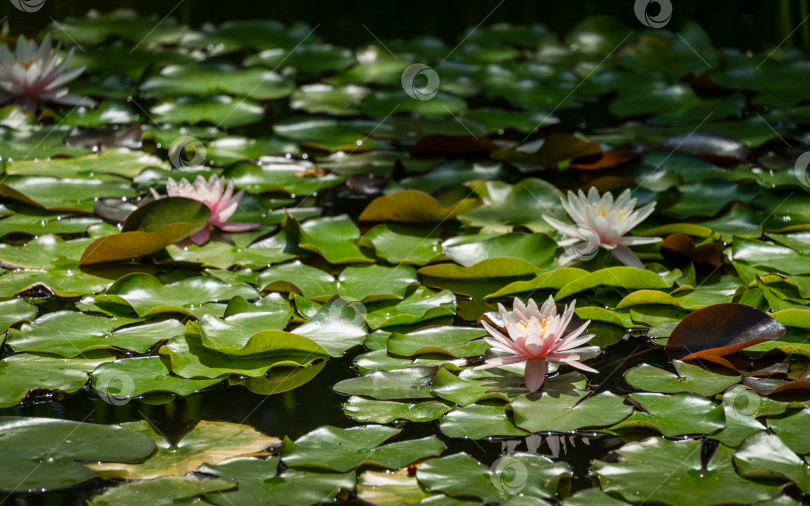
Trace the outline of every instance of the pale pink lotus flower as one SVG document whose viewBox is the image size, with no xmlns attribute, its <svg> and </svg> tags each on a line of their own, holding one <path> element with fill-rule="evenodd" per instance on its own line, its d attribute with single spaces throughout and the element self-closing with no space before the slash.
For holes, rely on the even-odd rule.
<svg viewBox="0 0 810 506">
<path fill-rule="evenodd" d="M 625 265 L 644 269 L 642 262 L 627 246 L 650 244 L 661 241 L 660 237 L 623 237 L 632 229 L 644 220 L 653 212 L 656 203 L 652 202 L 634 211 L 636 199 L 631 197 L 631 190 L 626 188 L 615 201 L 612 193 L 608 192 L 601 196 L 596 188 L 592 187 L 587 195 L 580 189 L 577 195 L 569 191 L 567 199 L 561 197 L 562 205 L 575 225 L 567 225 L 550 216 L 542 216 L 547 222 L 567 237 L 557 244 L 566 249 L 559 259 L 559 265 L 564 265 L 576 259 L 587 260 L 594 257 L 599 247 L 609 250 L 618 261 Z"/>
<path fill-rule="evenodd" d="M 485 364 L 473 368 L 476 370 L 487 369 L 525 362 L 524 378 L 527 389 L 533 393 L 539 390 L 544 382 L 547 370 L 547 362 L 555 362 L 569 365 L 588 372 L 599 372 L 579 362 L 595 357 L 602 350 L 595 346 L 581 346 L 593 338 L 593 334 L 582 335 L 591 320 L 586 321 L 576 329 L 566 334 L 566 330 L 574 315 L 575 301 L 569 306 L 565 306 L 562 314 L 558 314 L 556 304 L 551 295 L 539 309 L 534 300 L 530 299 L 528 305 L 524 305 L 519 299 L 515 298 L 512 313 L 508 312 L 502 305 L 498 304 L 500 318 L 508 333 L 508 337 L 486 322 L 482 324 L 492 337 L 484 338 L 495 353 L 486 359 Z"/>
<path fill-rule="evenodd" d="M 0 44 L 0 104 L 11 100 L 33 112 L 36 112 L 37 100 L 65 105 L 94 107 L 96 102 L 88 98 L 70 94 L 63 85 L 75 79 L 84 71 L 84 66 L 67 71 L 66 69 L 75 49 L 70 50 L 64 58 L 59 58 L 60 44 L 53 49 L 50 34 L 47 34 L 39 46 L 35 41 L 26 39 L 24 35 L 19 36 L 16 46 L 16 55 L 4 44 Z"/>
<path fill-rule="evenodd" d="M 207 182 L 203 176 L 197 176 L 193 185 L 184 178 L 178 183 L 169 177 L 166 187 L 167 197 L 183 197 L 203 202 L 211 211 L 211 217 L 208 222 L 209 226 L 205 227 L 191 236 L 191 241 L 198 245 L 206 243 L 210 237 L 210 226 L 216 227 L 223 231 L 234 232 L 246 231 L 258 227 L 259 223 L 225 223 L 235 213 L 239 202 L 244 194 L 244 190 L 240 190 L 237 194 L 233 195 L 234 185 L 232 180 L 225 186 L 225 177 L 212 176 Z M 157 199 L 163 198 L 154 189 L 150 189 L 153 196 Z"/>
</svg>

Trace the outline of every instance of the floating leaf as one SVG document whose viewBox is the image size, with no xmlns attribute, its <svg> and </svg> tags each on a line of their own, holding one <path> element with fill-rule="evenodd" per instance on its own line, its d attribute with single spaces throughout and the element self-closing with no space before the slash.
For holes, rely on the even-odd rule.
<svg viewBox="0 0 810 506">
<path fill-rule="evenodd" d="M 169 476 L 119 485 L 91 498 L 88 503 L 89 506 L 110 506 L 114 505 L 129 506 L 137 506 L 146 501 L 157 506 L 169 506 L 179 501 L 194 500 L 194 498 L 205 494 L 224 491 L 237 487 L 234 482 L 222 479 L 201 479 L 190 477 Z"/>
<path fill-rule="evenodd" d="M 597 461 L 594 465 L 594 471 L 598 476 L 602 490 L 612 494 L 618 494 L 630 501 L 653 501 L 669 504 L 707 504 L 732 501 L 743 503 L 771 500 L 779 495 L 781 487 L 771 484 L 746 479 L 737 474 L 732 459 L 734 451 L 723 445 L 719 446 L 704 467 L 701 461 L 701 444 L 700 440 L 672 441 L 660 438 L 650 438 L 643 441 L 627 444 L 618 450 L 622 460 L 615 463 Z"/>
<path fill-rule="evenodd" d="M 417 422 L 424 422 L 438 419 L 452 408 L 447 405 L 438 401 L 405 402 L 385 401 L 369 399 L 357 396 L 351 396 L 343 406 L 344 412 L 353 419 L 360 422 L 389 423 L 395 420 L 407 420 Z"/>
<path fill-rule="evenodd" d="M 0 490 L 13 491 L 40 491 L 70 487 L 96 478 L 96 473 L 74 460 L 87 460 L 103 462 L 139 462 L 150 456 L 155 450 L 155 443 L 149 438 L 116 425 L 104 425 L 46 418 L 0 417 L 0 448 L 5 456 L 0 475 Z M 57 446 L 53 441 L 61 441 Z"/>
<path fill-rule="evenodd" d="M 187 237 L 207 226 L 212 213 L 205 203 L 190 199 L 178 197 L 168 197 L 146 203 L 131 213 L 124 222 L 121 233 L 102 236 L 92 242 L 83 253 L 79 265 L 87 265 L 125 260 L 146 255 L 160 250 L 169 245 Z"/>
<path fill-rule="evenodd" d="M 93 463 L 87 465 L 105 479 L 119 478 L 131 480 L 139 480 L 157 478 L 164 476 L 181 476 L 191 472 L 204 463 L 214 465 L 231 458 L 260 453 L 269 447 L 280 443 L 279 439 L 267 436 L 246 425 L 224 422 L 203 421 L 197 423 L 190 432 L 174 443 L 167 441 L 145 421 L 128 422 L 120 426 L 146 436 L 152 440 L 152 447 L 157 446 L 155 454 L 141 464 Z"/>
<path fill-rule="evenodd" d="M 779 338 L 785 333 L 785 327 L 766 314 L 754 308 L 740 304 L 727 303 L 710 306 L 696 311 L 685 317 L 673 331 L 667 343 L 666 349 L 668 357 L 686 360 L 711 356 L 722 357 L 758 343 Z"/>
<path fill-rule="evenodd" d="M 570 475 L 570 469 L 566 463 L 555 463 L 543 456 L 520 453 L 503 457 L 500 466 L 492 469 L 482 464 L 466 454 L 458 453 L 425 462 L 417 471 L 417 478 L 429 492 L 443 492 L 454 497 L 477 497 L 487 502 L 503 502 L 515 493 L 536 500 L 554 498 L 561 479 Z M 518 474 L 513 478 L 505 471 L 510 467 Z"/>
<path fill-rule="evenodd" d="M 97 358 L 84 358 L 66 359 L 25 353 L 21 353 L 4 358 L 0 363 L 0 407 L 10 407 L 19 404 L 30 391 L 59 391 L 67 393 L 72 393 L 82 389 L 87 382 L 89 374 L 100 365 L 106 362 L 112 361 L 114 357 L 108 355 Z"/>
<path fill-rule="evenodd" d="M 539 394 L 525 395 L 512 400 L 510 404 L 514 411 L 515 423 L 520 427 L 533 432 L 549 431 L 566 432 L 583 428 L 602 427 L 616 423 L 627 417 L 632 411 L 632 407 L 625 404 L 622 398 L 608 392 L 603 393 L 587 398 L 587 392 L 581 391 L 572 391 L 552 394 L 545 392 Z"/>
<path fill-rule="evenodd" d="M 355 473 L 342 473 L 311 471 L 303 471 L 289 469 L 276 476 L 279 458 L 275 457 L 266 460 L 251 458 L 238 458 L 229 460 L 213 466 L 203 465 L 197 471 L 214 475 L 226 480 L 239 483 L 238 490 L 230 490 L 224 493 L 206 494 L 206 500 L 220 506 L 230 506 L 234 504 L 284 504 L 306 506 L 313 503 L 330 502 L 343 490 L 352 490 L 355 484 Z"/>
<path fill-rule="evenodd" d="M 345 472 L 364 464 L 368 464 L 395 469 L 401 468 L 419 459 L 440 454 L 444 447 L 443 443 L 433 435 L 422 439 L 402 441 L 383 445 L 384 442 L 400 432 L 399 429 L 377 425 L 367 425 L 345 429 L 327 426 L 321 427 L 303 436 L 295 441 L 285 438 L 281 452 L 282 461 L 289 467 L 311 467 Z"/>
<path fill-rule="evenodd" d="M 633 393 L 630 397 L 644 408 L 645 412 L 635 411 L 627 418 L 609 429 L 614 430 L 624 428 L 644 427 L 654 429 L 669 437 L 685 434 L 710 434 L 724 427 L 724 409 L 703 397 L 684 393 L 669 395 L 650 393 Z"/>
<path fill-rule="evenodd" d="M 449 207 L 445 207 L 429 194 L 416 190 L 404 190 L 387 195 L 378 197 L 367 206 L 359 218 L 360 221 L 386 221 L 416 223 L 438 222 L 457 217 L 460 214 L 466 213 L 479 206 L 480 202 L 474 199 L 462 199 Z"/>
<path fill-rule="evenodd" d="M 648 391 L 666 393 L 689 392 L 705 396 L 711 396 L 721 392 L 739 382 L 740 375 L 716 373 L 699 366 L 683 362 L 675 359 L 673 362 L 677 375 L 649 364 L 642 364 L 627 371 L 624 375 L 628 383 L 637 388 Z"/>
</svg>

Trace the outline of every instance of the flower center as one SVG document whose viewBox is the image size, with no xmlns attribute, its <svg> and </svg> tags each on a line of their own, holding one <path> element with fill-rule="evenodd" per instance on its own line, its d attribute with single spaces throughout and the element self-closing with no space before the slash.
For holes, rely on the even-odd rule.
<svg viewBox="0 0 810 506">
<path fill-rule="evenodd" d="M 604 205 L 600 205 L 595 212 L 605 218 L 607 218 L 608 214 L 613 210 L 612 207 L 607 209 Z M 626 211 L 620 209 L 617 213 L 616 221 L 619 222 L 623 220 L 627 215 Z"/>
<path fill-rule="evenodd" d="M 544 333 L 549 322 L 551 318 L 552 317 L 548 317 L 548 318 L 541 320 L 540 319 L 541 332 Z M 517 322 L 525 328 L 528 328 L 528 323 L 530 322 L 524 321 Z"/>
<path fill-rule="evenodd" d="M 34 60 L 33 59 L 29 59 L 23 63 L 23 67 L 27 70 L 34 64 Z"/>
</svg>

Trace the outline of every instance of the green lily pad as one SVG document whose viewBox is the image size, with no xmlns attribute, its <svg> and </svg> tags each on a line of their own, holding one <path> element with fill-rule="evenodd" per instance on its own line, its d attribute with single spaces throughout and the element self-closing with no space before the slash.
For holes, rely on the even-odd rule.
<svg viewBox="0 0 810 506">
<path fill-rule="evenodd" d="M 272 130 L 281 137 L 287 138 L 305 145 L 328 151 L 352 151 L 365 150 L 383 147 L 383 144 L 368 137 L 371 132 L 382 134 L 394 131 L 392 127 L 369 120 L 339 120 L 332 118 L 323 118 L 307 116 L 287 119 L 275 124 Z"/>
<path fill-rule="evenodd" d="M 384 327 L 414 323 L 442 316 L 455 314 L 455 297 L 449 290 L 443 290 L 439 292 L 433 292 L 423 287 L 419 287 L 401 301 L 383 301 L 373 302 L 366 305 L 367 311 L 365 317 L 370 327 L 374 329 Z"/>
<path fill-rule="evenodd" d="M 805 460 L 799 457 L 788 448 L 777 435 L 762 431 L 754 434 L 747 438 L 734 455 L 734 460 L 741 475 L 752 478 L 777 479 L 786 479 L 796 484 L 802 491 L 807 492 L 810 488 L 810 469 Z"/>
<path fill-rule="evenodd" d="M 15 298 L 10 300 L 0 302 L 0 332 L 4 333 L 12 326 L 20 322 L 30 322 L 36 317 L 37 313 L 36 307 L 21 298 Z"/>
<path fill-rule="evenodd" d="M 360 241 L 360 245 L 371 243 L 377 255 L 392 263 L 403 263 L 415 265 L 423 265 L 429 263 L 441 257 L 442 252 L 438 233 L 434 228 L 415 225 L 385 224 L 380 224 L 368 231 Z M 0 227 L 3 223 L 0 219 Z"/>
<path fill-rule="evenodd" d="M 259 294 L 252 288 L 244 284 L 230 284 L 214 278 L 206 277 L 191 278 L 165 285 L 151 275 L 136 273 L 121 278 L 108 288 L 105 293 L 96 297 L 96 303 L 111 303 L 130 307 L 140 316 L 147 316 L 163 312 L 178 312 L 190 315 L 189 309 L 205 302 L 227 299 L 237 296 L 248 298 L 258 298 Z"/>
<path fill-rule="evenodd" d="M 217 351 L 204 347 L 199 336 L 189 329 L 186 334 L 172 337 L 165 346 L 161 348 L 161 354 L 169 357 L 172 371 L 180 376 L 187 378 L 220 378 L 230 374 L 237 374 L 254 378 L 263 378 L 272 368 L 280 368 L 283 374 L 289 374 L 288 370 L 307 365 L 318 359 L 326 359 L 327 353 L 313 341 L 300 335 L 274 330 L 266 330 L 253 334 L 243 348 L 221 348 Z"/>
<path fill-rule="evenodd" d="M 384 424 L 397 420 L 407 420 L 417 422 L 426 422 L 441 418 L 451 407 L 439 401 L 401 402 L 369 399 L 357 396 L 351 396 L 343 406 L 344 412 L 353 419 L 360 422 L 368 422 Z"/>
<path fill-rule="evenodd" d="M 745 479 L 736 472 L 732 458 L 734 451 L 721 444 L 704 467 L 701 461 L 701 442 L 697 440 L 674 441 L 658 438 L 650 438 L 643 441 L 631 443 L 618 450 L 622 460 L 615 463 L 597 461 L 594 465 L 594 471 L 598 476 L 602 490 L 611 494 L 618 494 L 630 501 L 653 501 L 665 504 L 707 504 L 730 501 L 750 503 L 776 498 L 782 488 L 773 484 Z"/>
<path fill-rule="evenodd" d="M 234 504 L 257 504 L 270 505 L 281 504 L 299 506 L 306 506 L 313 503 L 330 502 L 343 490 L 353 490 L 356 478 L 354 473 L 342 473 L 311 471 L 287 470 L 276 476 L 279 458 L 274 457 L 267 460 L 251 458 L 242 458 L 232 459 L 213 466 L 203 464 L 197 472 L 216 475 L 222 479 L 240 483 L 238 489 L 214 494 L 206 494 L 206 500 L 220 506 L 230 506 Z"/>
<path fill-rule="evenodd" d="M 148 202 L 129 214 L 124 222 L 121 233 L 104 235 L 94 240 L 85 250 L 79 263 L 81 266 L 125 260 L 150 254 L 160 250 L 169 245 L 190 236 L 208 225 L 212 213 L 207 205 L 197 200 L 179 197 L 167 197 Z"/>
<path fill-rule="evenodd" d="M 25 353 L 21 353 L 4 358 L 0 363 L 0 407 L 10 407 L 19 404 L 31 390 L 59 391 L 67 393 L 71 393 L 81 390 L 87 382 L 90 373 L 99 366 L 114 359 L 111 355 L 103 355 L 96 358 L 84 358 L 66 359 Z"/>
<path fill-rule="evenodd" d="M 413 223 L 420 223 L 441 222 L 472 210 L 479 206 L 480 202 L 474 199 L 462 199 L 448 207 L 444 206 L 430 194 L 416 190 L 405 190 L 378 197 L 367 206 L 359 218 L 360 221 L 387 221 Z"/>
<path fill-rule="evenodd" d="M 401 506 L 401 504 L 412 504 L 427 496 L 419 484 L 416 478 L 400 471 L 395 473 L 366 470 L 360 474 L 356 488 L 358 497 L 363 501 L 380 506 Z"/>
<path fill-rule="evenodd" d="M 482 340 L 475 340 L 488 334 L 484 329 L 446 326 L 434 326 L 407 334 L 395 333 L 387 340 L 387 347 L 389 352 L 401 356 L 412 356 L 431 353 L 445 354 L 455 357 L 464 357 L 481 355 L 489 349 L 489 345 Z"/>
<path fill-rule="evenodd" d="M 119 478 L 131 480 L 142 480 L 174 475 L 181 476 L 195 470 L 203 463 L 214 465 L 232 458 L 259 453 L 270 447 L 280 443 L 279 439 L 268 436 L 246 425 L 224 422 L 200 421 L 178 441 L 171 443 L 153 429 L 147 422 L 141 421 L 123 423 L 121 426 L 146 436 L 151 440 L 152 448 L 157 447 L 155 454 L 141 464 L 101 463 L 87 465 L 105 479 Z"/>
<path fill-rule="evenodd" d="M 157 356 L 129 358 L 103 364 L 94 370 L 92 375 L 94 388 L 113 404 L 123 404 L 132 398 L 153 392 L 171 392 L 179 395 L 187 396 L 222 381 L 218 379 L 207 379 L 199 378 L 189 379 L 172 375 L 167 363 Z"/>
<path fill-rule="evenodd" d="M 121 349 L 144 353 L 156 343 L 183 332 L 184 326 L 176 320 L 168 320 L 140 325 L 121 327 L 136 321 L 128 318 L 111 318 L 89 315 L 74 311 L 57 311 L 42 316 L 30 324 L 24 324 L 19 331 L 13 331 L 6 342 L 16 351 L 48 353 L 68 357 L 74 357 L 91 350 L 102 349 Z"/>
<path fill-rule="evenodd" d="M 155 121 L 176 124 L 184 123 L 193 125 L 205 122 L 213 123 L 219 127 L 235 127 L 253 123 L 260 121 L 264 115 L 264 109 L 255 102 L 244 98 L 235 98 L 225 95 L 217 95 L 202 97 L 183 97 L 176 99 L 163 100 L 151 108 L 151 113 Z"/>
<path fill-rule="evenodd" d="M 131 506 L 136 506 L 146 501 L 157 506 L 170 506 L 178 501 L 192 501 L 196 498 L 205 494 L 224 491 L 236 488 L 236 483 L 225 479 L 200 479 L 192 477 L 167 476 L 154 479 L 122 484 L 95 496 L 89 500 L 88 505 L 93 506 L 110 506 L 114 505 Z"/>
<path fill-rule="evenodd" d="M 40 491 L 70 487 L 96 478 L 96 473 L 74 460 L 89 460 L 103 462 L 139 462 L 150 456 L 155 450 L 155 443 L 147 437 L 116 425 L 104 425 L 45 418 L 0 417 L 0 448 L 6 456 L 3 462 L 0 489 L 10 491 Z M 62 441 L 54 446 L 53 441 Z"/>
<path fill-rule="evenodd" d="M 320 174 L 310 162 L 293 161 L 280 157 L 266 157 L 259 158 L 260 165 L 244 161 L 235 163 L 228 167 L 223 174 L 226 178 L 233 181 L 236 187 L 243 188 L 250 193 L 259 193 L 275 191 L 280 192 L 286 192 L 292 195 L 311 195 L 342 183 L 346 177 L 333 174 Z"/>
<path fill-rule="evenodd" d="M 298 241 L 299 247 L 319 254 L 332 264 L 373 262 L 373 260 L 365 256 L 356 243 L 361 235 L 355 224 L 345 215 L 335 216 L 336 217 L 313 218 L 300 223 L 294 218 L 289 218 L 286 222 L 285 226 L 288 236 Z"/>
<path fill-rule="evenodd" d="M 462 438 L 480 439 L 492 436 L 525 436 L 531 433 L 516 426 L 503 404 L 474 404 L 464 407 L 458 407 L 449 412 L 441 419 L 440 426 L 441 431 L 449 437 Z"/>
<path fill-rule="evenodd" d="M 541 217 L 545 214 L 563 220 L 563 213 L 559 204 L 562 193 L 550 183 L 537 179 L 526 179 L 513 186 L 500 181 L 472 182 L 467 184 L 483 200 L 483 205 L 469 212 L 463 214 L 458 218 L 466 224 L 483 228 L 483 230 L 501 233 L 508 233 L 518 226 L 524 226 L 535 232 L 551 232 L 555 230 Z"/>
<path fill-rule="evenodd" d="M 237 136 L 224 136 L 209 142 L 206 151 L 206 158 L 214 162 L 218 167 L 237 161 L 248 159 L 257 159 L 263 156 L 277 154 L 298 153 L 299 149 L 296 143 L 272 136 L 254 138 Z"/>
<path fill-rule="evenodd" d="M 96 199 L 104 197 L 134 197 L 138 194 L 130 185 L 119 182 L 107 181 L 99 178 L 93 179 L 73 179 L 60 177 L 6 176 L 0 184 L 0 196 L 7 198 L 42 209 L 53 211 L 61 211 L 85 213 L 91 212 L 96 203 Z"/>
<path fill-rule="evenodd" d="M 644 408 L 646 412 L 634 411 L 630 417 L 609 428 L 613 430 L 625 428 L 642 427 L 656 430 L 669 437 L 685 434 L 710 434 L 724 428 L 725 417 L 723 407 L 716 404 L 700 396 L 683 393 L 668 395 L 652 393 L 633 393 L 630 397 Z"/>
<path fill-rule="evenodd" d="M 560 299 L 600 286 L 607 286 L 625 290 L 638 289 L 661 289 L 671 287 L 673 280 L 667 280 L 652 271 L 639 269 L 632 267 L 621 266 L 604 268 L 578 278 L 563 286 L 553 298 Z"/>
<path fill-rule="evenodd" d="M 740 381 L 740 375 L 715 373 L 697 365 L 675 360 L 673 364 L 676 370 L 677 375 L 665 370 L 648 364 L 637 366 L 627 371 L 624 375 L 629 384 L 637 388 L 648 391 L 666 393 L 688 392 L 706 396 L 711 396 L 721 392 Z"/>
<path fill-rule="evenodd" d="M 309 299 L 321 301 L 327 300 L 337 293 L 337 286 L 334 276 L 316 268 L 304 264 L 297 260 L 296 261 L 271 267 L 263 271 L 259 277 L 259 285 L 263 286 L 262 291 L 277 291 L 298 293 Z"/>
<path fill-rule="evenodd" d="M 88 227 L 102 223 L 100 219 L 89 217 L 49 216 L 42 215 L 27 215 L 18 213 L 7 217 L 0 219 L 0 237 L 10 234 L 25 234 L 35 236 L 40 236 L 54 234 L 73 234 L 84 233 Z"/>
<path fill-rule="evenodd" d="M 139 90 L 149 97 L 168 97 L 173 96 L 230 94 L 257 100 L 270 100 L 288 96 L 294 88 L 294 83 L 275 72 L 260 68 L 241 68 L 225 61 L 206 61 L 204 62 L 181 65 L 173 65 L 162 68 L 158 74 L 148 76 L 140 83 Z"/>
<path fill-rule="evenodd" d="M 399 429 L 377 425 L 367 425 L 345 429 L 327 426 L 321 427 L 301 437 L 295 441 L 285 438 L 281 452 L 281 459 L 285 465 L 295 468 L 304 467 L 326 469 L 341 472 L 346 472 L 364 464 L 396 469 L 403 467 L 419 459 L 439 455 L 444 447 L 443 443 L 435 436 L 386 444 L 384 442 L 400 432 Z"/>
<path fill-rule="evenodd" d="M 512 400 L 510 404 L 514 411 L 515 423 L 520 427 L 533 432 L 547 431 L 566 432 L 583 428 L 603 427 L 617 423 L 626 418 L 633 411 L 632 406 L 624 404 L 624 399 L 609 392 L 602 393 L 587 398 L 588 393 L 583 391 L 572 391 L 567 393 L 553 393 L 543 392 L 539 394 L 525 395 Z"/>
<path fill-rule="evenodd" d="M 296 328 L 295 332 L 310 339 L 319 345 L 332 356 L 339 356 L 352 347 L 362 344 L 368 332 L 363 318 L 362 305 L 358 303 L 348 303 L 339 297 L 328 302 L 302 325 Z"/>
<path fill-rule="evenodd" d="M 386 371 L 382 370 L 360 377 L 343 380 L 334 385 L 334 390 L 345 394 L 366 396 L 379 400 L 414 399 L 431 399 L 429 387 L 433 377 L 436 373 L 436 369 L 431 367 L 410 367 L 405 369 Z"/>
<path fill-rule="evenodd" d="M 6 174 L 20 176 L 46 176 L 60 178 L 88 178 L 89 182 L 97 174 L 111 174 L 131 178 L 136 176 L 147 167 L 168 168 L 169 164 L 165 161 L 155 156 L 138 151 L 134 151 L 124 148 L 113 148 L 100 153 L 71 158 L 59 158 L 48 160 L 22 160 L 11 162 L 6 166 Z"/>
<path fill-rule="evenodd" d="M 517 495 L 531 498 L 535 501 L 554 498 L 561 480 L 570 476 L 570 469 L 566 463 L 555 463 L 543 456 L 519 453 L 502 457 L 497 466 L 491 469 L 462 452 L 425 462 L 417 471 L 417 478 L 428 492 L 443 492 L 453 497 L 477 497 L 486 502 L 498 503 Z"/>
</svg>

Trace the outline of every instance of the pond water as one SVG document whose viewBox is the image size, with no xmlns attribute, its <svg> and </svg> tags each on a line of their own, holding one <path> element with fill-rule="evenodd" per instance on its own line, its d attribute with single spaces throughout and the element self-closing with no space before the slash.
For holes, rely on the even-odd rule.
<svg viewBox="0 0 810 506">
<path fill-rule="evenodd" d="M 60 19 L 43 32 L 4 40 L 12 52 L 0 59 L 0 83 L 8 92 L 1 112 L 0 321 L 0 504 L 508 504 L 797 504 L 809 489 L 810 353 L 810 214 L 806 54 L 787 45 L 754 53 L 714 47 L 706 31 L 691 21 L 672 31 L 661 13 L 638 17 L 636 26 L 605 16 L 586 17 L 563 35 L 539 25 L 484 24 L 452 43 L 423 35 L 350 48 L 333 45 L 308 24 L 253 20 L 190 28 L 175 20 L 122 10 Z"/>
</svg>

